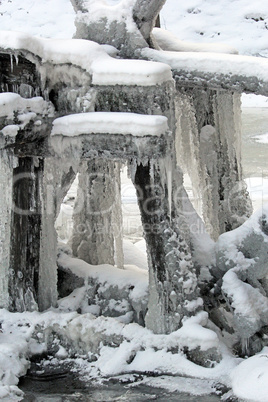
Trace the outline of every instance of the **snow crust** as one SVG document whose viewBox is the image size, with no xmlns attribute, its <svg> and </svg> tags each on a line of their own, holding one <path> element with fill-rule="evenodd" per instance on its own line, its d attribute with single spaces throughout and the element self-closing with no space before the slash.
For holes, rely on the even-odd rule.
<svg viewBox="0 0 268 402">
<path fill-rule="evenodd" d="M 70 137 L 77 136 L 84 134 L 96 134 L 100 133 L 115 134 L 130 134 L 134 136 L 149 136 L 147 135 L 159 136 L 165 133 L 168 129 L 167 118 L 163 116 L 140 115 L 132 113 L 124 113 L 116 112 L 112 113 L 106 112 L 95 112 L 93 113 L 86 113 L 70 115 L 54 120 L 51 136 L 61 135 Z"/>
</svg>

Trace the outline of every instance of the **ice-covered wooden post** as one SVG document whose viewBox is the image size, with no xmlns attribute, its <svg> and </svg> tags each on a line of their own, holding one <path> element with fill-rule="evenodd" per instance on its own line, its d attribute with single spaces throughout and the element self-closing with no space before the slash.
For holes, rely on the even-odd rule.
<svg viewBox="0 0 268 402">
<path fill-rule="evenodd" d="M 83 260 L 93 265 L 106 264 L 115 265 L 114 235 L 117 231 L 113 224 L 113 212 L 115 207 L 116 199 L 120 194 L 117 189 L 116 171 L 115 162 L 99 159 L 97 160 L 93 159 L 82 163 L 79 174 L 79 179 L 78 192 L 73 216 L 74 226 L 73 224 L 72 247 L 74 255 Z"/>
<path fill-rule="evenodd" d="M 174 199 L 177 187 L 181 187 L 183 183 L 182 175 L 176 170 L 176 161 L 168 158 L 157 162 L 149 161 L 147 167 L 140 163 L 137 167 L 134 179 L 134 183 L 137 190 L 138 199 L 147 247 L 149 267 L 149 295 L 148 312 L 146 318 L 146 326 L 156 333 L 169 333 L 179 328 L 182 324 L 182 319 L 197 312 L 202 306 L 198 300 L 197 280 L 189 246 L 185 240 L 185 233 L 181 230 L 180 225 L 178 210 L 183 208 L 180 198 Z"/>
<path fill-rule="evenodd" d="M 12 66 L 5 65 L 5 55 L 3 55 L 5 70 L 5 74 L 1 76 L 1 87 L 13 89 L 23 94 L 25 99 L 14 93 L 1 94 L 0 128 L 1 132 L 1 186 L 5 196 L 1 205 L 1 273 L 1 306 L 8 308 L 13 311 L 36 310 L 40 299 L 40 289 L 42 289 L 45 308 L 56 304 L 57 294 L 55 277 L 56 273 L 56 263 L 54 276 L 50 283 L 49 290 L 46 294 L 44 290 L 48 288 L 40 276 L 42 242 L 42 234 L 46 217 L 42 213 L 44 202 L 43 192 L 44 178 L 44 160 L 48 153 L 47 140 L 47 128 L 50 124 L 49 111 L 49 104 L 40 97 L 30 99 L 26 98 L 41 90 L 38 86 L 39 81 L 34 65 L 21 57 L 18 58 L 18 64 L 12 71 Z M 56 253 L 54 258 L 56 262 Z"/>
</svg>

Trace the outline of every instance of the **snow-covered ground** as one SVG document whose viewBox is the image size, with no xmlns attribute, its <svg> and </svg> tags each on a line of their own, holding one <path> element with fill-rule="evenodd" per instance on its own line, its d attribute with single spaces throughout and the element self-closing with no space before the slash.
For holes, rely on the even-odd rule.
<svg viewBox="0 0 268 402">
<path fill-rule="evenodd" d="M 207 319 L 204 315 L 199 317 L 199 322 L 188 322 L 182 329 L 171 335 L 154 335 L 149 331 L 135 324 L 126 325 L 111 318 L 98 317 L 97 319 L 89 314 L 82 316 L 76 313 L 62 312 L 63 305 L 76 309 L 76 296 L 61 303 L 61 312 L 54 310 L 43 313 L 21 313 L 11 314 L 4 310 L 0 311 L 0 322 L 4 322 L 0 330 L 0 397 L 8 401 L 21 399 L 21 393 L 17 387 L 19 377 L 25 373 L 29 364 L 27 358 L 32 354 L 47 349 L 46 339 L 40 347 L 35 340 L 35 336 L 42 336 L 38 333 L 33 335 L 37 324 L 42 328 L 56 325 L 72 339 L 79 342 L 79 330 L 83 335 L 94 328 L 112 336 L 124 333 L 127 341 L 116 347 L 102 345 L 99 352 L 101 357 L 98 361 L 83 366 L 84 374 L 91 378 L 100 374 L 115 375 L 129 371 L 151 371 L 155 370 L 205 379 L 207 381 L 205 390 L 197 381 L 181 381 L 172 377 L 165 377 L 157 380 L 159 386 L 172 390 L 186 391 L 198 395 L 210 393 L 215 382 L 220 381 L 233 388 L 236 395 L 245 400 L 266 402 L 268 393 L 268 347 L 259 354 L 243 361 L 232 356 L 220 339 L 214 336 L 215 332 L 202 328 L 200 324 Z M 182 40 L 201 43 L 226 44 L 237 49 L 240 54 L 268 57 L 268 3 L 262 0 L 253 1 L 247 0 L 190 0 L 186 2 L 174 0 L 167 0 L 161 15 L 162 27 L 168 29 Z M 0 0 L 0 30 L 15 30 L 47 38 L 72 38 L 75 31 L 74 20 L 75 15 L 70 0 Z M 214 345 L 219 344 L 223 358 L 220 364 L 212 368 L 204 368 L 188 361 L 182 353 L 173 354 L 170 350 L 179 341 L 196 342 L 199 336 L 200 345 L 205 348 L 205 341 Z M 137 243 L 139 254 L 129 242 L 125 242 L 126 263 L 133 261 L 142 268 L 146 270 L 146 259 L 144 255 L 144 244 Z M 243 107 L 268 107 L 267 98 L 251 96 L 243 96 Z M 134 194 L 126 180 L 123 187 L 123 210 L 127 216 L 127 209 L 133 206 Z M 64 346 L 59 343 L 57 355 L 54 363 L 68 356 Z M 256 190 L 258 194 L 267 194 L 267 181 L 261 181 L 261 189 Z M 256 140 L 267 146 L 267 134 L 257 135 Z M 135 216 L 132 223 L 138 233 L 140 227 Z M 250 184 L 255 188 L 259 178 L 251 178 Z M 119 2 L 115 0 L 109 0 L 110 5 Z M 82 360 L 78 358 L 76 364 L 81 366 Z M 141 283 L 144 288 L 144 270 Z M 128 363 L 134 357 L 133 362 Z"/>
<path fill-rule="evenodd" d="M 261 0 L 252 1 L 246 0 L 217 0 L 190 0 L 186 2 L 171 0 L 167 0 L 161 13 L 161 23 L 162 27 L 172 32 L 181 40 L 202 43 L 227 44 L 237 49 L 241 54 L 268 56 L 268 2 Z M 2 30 L 13 30 L 31 33 L 38 36 L 60 38 L 71 38 L 75 32 L 74 19 L 75 14 L 69 0 L 23 0 L 0 0 L 0 25 Z M 117 4 L 120 0 L 107 0 L 108 4 Z"/>
</svg>

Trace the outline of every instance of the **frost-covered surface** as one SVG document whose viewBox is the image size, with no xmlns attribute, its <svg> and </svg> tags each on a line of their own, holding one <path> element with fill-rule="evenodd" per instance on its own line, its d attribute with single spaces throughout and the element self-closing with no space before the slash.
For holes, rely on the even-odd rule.
<svg viewBox="0 0 268 402">
<path fill-rule="evenodd" d="M 167 131 L 168 127 L 167 122 L 167 118 L 163 116 L 157 116 L 141 115 L 129 113 L 118 113 L 97 112 L 93 113 L 87 113 L 71 115 L 54 120 L 51 135 L 75 136 L 83 134 L 96 134 L 100 133 L 115 134 L 130 134 L 134 136 L 139 136 L 154 135 L 159 136 Z"/>
<path fill-rule="evenodd" d="M 12 205 L 13 169 L 13 165 L 16 166 L 16 158 L 11 155 L 6 149 L 0 151 L 0 190 L 3 195 L 0 205 L 0 259 L 1 263 L 0 286 L 0 303 L 1 307 L 8 308 L 8 275 L 10 263 L 10 246 L 11 224 Z"/>
<path fill-rule="evenodd" d="M 137 322 L 143 324 L 147 308 L 148 292 L 148 272 L 133 265 L 125 265 L 125 269 L 120 269 L 111 265 L 106 264 L 98 265 L 91 265 L 80 259 L 74 258 L 61 252 L 57 262 L 60 270 L 63 275 L 60 279 L 59 291 L 62 295 L 67 294 L 72 290 L 74 291 L 59 302 L 59 307 L 60 311 L 72 311 L 74 298 L 76 298 L 76 310 L 80 309 L 83 313 L 90 312 L 99 315 L 118 317 L 121 322 Z M 80 289 L 74 289 L 80 285 Z"/>
</svg>

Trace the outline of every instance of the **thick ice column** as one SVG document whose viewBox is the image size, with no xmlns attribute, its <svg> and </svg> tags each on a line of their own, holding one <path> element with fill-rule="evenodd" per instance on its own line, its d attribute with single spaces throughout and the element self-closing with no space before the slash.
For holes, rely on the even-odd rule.
<svg viewBox="0 0 268 402">
<path fill-rule="evenodd" d="M 39 277 L 38 298 L 38 307 L 42 311 L 52 306 L 56 306 L 57 302 L 57 266 L 56 262 L 57 256 L 57 234 L 55 228 L 55 222 L 59 212 L 61 204 L 75 177 L 77 168 L 76 163 L 69 158 L 68 160 L 55 157 L 51 157 L 45 159 L 44 166 L 44 174 L 43 185 L 41 191 L 42 202 L 41 221 L 40 257 Z"/>
<path fill-rule="evenodd" d="M 13 171 L 13 199 L 11 223 L 12 230 L 11 235 L 10 267 L 9 274 L 9 295 L 10 299 L 9 308 L 14 311 L 37 310 L 37 296 L 39 283 L 38 278 L 39 265 L 40 245 L 41 211 L 41 205 L 40 190 L 42 186 L 43 160 L 38 158 L 28 157 L 18 158 L 18 164 Z"/>
<path fill-rule="evenodd" d="M 60 180 L 57 176 L 62 174 L 55 168 L 55 164 L 52 158 L 46 158 L 44 166 L 44 179 L 43 186 L 41 191 L 43 203 L 42 204 L 42 219 L 41 232 L 40 255 L 39 284 L 40 284 L 38 292 L 38 301 L 41 312 L 51 306 L 56 306 L 57 300 L 57 269 L 56 260 L 57 238 L 56 231 L 54 225 L 56 218 L 56 191 L 57 187 L 55 183 Z"/>
<path fill-rule="evenodd" d="M 7 150 L 4 149 L 0 151 L 0 192 L 1 196 L 0 209 L 0 308 L 8 308 L 9 301 L 8 286 L 10 259 L 10 246 L 11 226 L 12 204 L 13 173 L 14 156 Z"/>
<path fill-rule="evenodd" d="M 106 263 L 114 265 L 114 243 L 113 220 L 113 210 L 115 207 L 115 196 L 120 191 L 116 189 L 115 172 L 115 162 L 100 159 L 98 160 L 92 160 L 82 163 L 79 176 L 79 184 L 76 204 L 75 204 L 73 217 L 74 222 L 72 242 L 72 246 L 74 255 L 91 264 L 96 265 Z"/>
<path fill-rule="evenodd" d="M 243 223 L 251 213 L 251 204 L 242 178 L 241 157 L 241 134 L 240 95 L 226 91 L 221 91 L 194 89 L 185 91 L 180 89 L 177 94 L 176 101 L 176 116 L 177 120 L 176 149 L 178 161 L 185 169 L 191 177 L 194 192 L 202 206 L 202 214 L 208 231 L 215 240 L 223 232 L 233 229 Z"/>
<path fill-rule="evenodd" d="M 173 163 L 170 170 L 166 168 L 165 161 L 159 163 L 146 165 L 138 164 L 134 180 L 134 184 L 136 188 L 147 248 L 149 265 L 149 295 L 148 312 L 146 316 L 146 326 L 156 333 L 169 333 L 179 328 L 182 324 L 183 317 L 193 315 L 202 306 L 198 302 L 197 280 L 191 258 L 189 246 L 184 240 L 183 233 L 180 229 L 179 212 L 182 213 L 181 199 L 176 199 L 176 187 L 182 186 L 182 175 L 178 175 Z M 172 174 L 171 186 L 168 185 L 169 175 Z M 170 208 L 170 197 L 171 199 L 171 211 Z"/>
<path fill-rule="evenodd" d="M 241 153 L 241 107 L 240 94 L 223 91 L 217 91 L 213 101 L 213 106 L 216 132 L 218 133 L 220 146 L 218 150 L 219 191 L 220 203 L 219 217 L 220 233 L 231 230 L 241 225 L 249 217 L 252 212 L 252 205 L 242 176 Z"/>
</svg>

